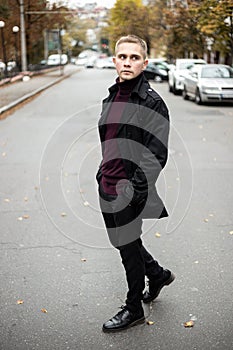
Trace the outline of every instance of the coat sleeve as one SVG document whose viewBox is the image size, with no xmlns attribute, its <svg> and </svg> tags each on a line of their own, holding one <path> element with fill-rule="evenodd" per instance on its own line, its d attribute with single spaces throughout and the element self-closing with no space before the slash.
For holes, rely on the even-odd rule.
<svg viewBox="0 0 233 350">
<path fill-rule="evenodd" d="M 168 155 L 169 120 L 169 113 L 165 103 L 162 99 L 160 99 L 155 101 L 153 108 L 154 109 L 144 108 L 142 115 L 140 118 L 140 122 L 142 134 L 140 149 L 140 160 L 129 183 L 127 185 L 124 190 L 126 197 L 133 198 L 133 202 L 137 204 L 146 199 L 149 190 L 155 187 L 155 184 L 160 173 L 167 161 Z"/>
</svg>

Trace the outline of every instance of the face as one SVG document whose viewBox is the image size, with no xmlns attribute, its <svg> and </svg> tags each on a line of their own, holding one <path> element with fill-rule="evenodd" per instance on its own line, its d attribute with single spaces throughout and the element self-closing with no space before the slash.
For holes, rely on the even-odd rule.
<svg viewBox="0 0 233 350">
<path fill-rule="evenodd" d="M 116 56 L 113 59 L 117 72 L 118 73 L 120 82 L 121 82 L 135 78 L 145 69 L 148 63 L 148 60 L 144 59 L 142 49 L 140 45 L 135 43 L 121 43 L 117 48 L 116 52 Z"/>
</svg>

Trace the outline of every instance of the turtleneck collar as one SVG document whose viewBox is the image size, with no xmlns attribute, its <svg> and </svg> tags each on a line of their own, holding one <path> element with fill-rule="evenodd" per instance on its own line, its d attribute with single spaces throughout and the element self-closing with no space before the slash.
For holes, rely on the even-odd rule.
<svg viewBox="0 0 233 350">
<path fill-rule="evenodd" d="M 129 94 L 131 93 L 133 89 L 141 78 L 142 74 L 141 72 L 141 74 L 134 78 L 129 80 L 126 80 L 122 82 L 119 81 L 119 76 L 116 80 L 116 83 L 118 87 L 120 95 L 121 94 Z"/>
</svg>

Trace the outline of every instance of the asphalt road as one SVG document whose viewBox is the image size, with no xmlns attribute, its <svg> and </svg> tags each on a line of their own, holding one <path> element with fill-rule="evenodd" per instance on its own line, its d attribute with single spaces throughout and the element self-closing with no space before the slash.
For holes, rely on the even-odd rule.
<svg viewBox="0 0 233 350">
<path fill-rule="evenodd" d="M 177 276 L 173 284 L 162 291 L 157 301 L 148 306 L 144 306 L 147 320 L 155 322 L 150 325 L 144 324 L 116 334 L 105 334 L 101 332 L 102 323 L 115 314 L 124 301 L 126 290 L 126 283 L 118 252 L 109 245 L 98 206 L 95 175 L 100 158 L 100 151 L 97 128 L 101 99 L 107 95 L 107 89 L 116 76 L 113 70 L 83 70 L 47 90 L 0 122 L 0 194 L 1 198 L 0 279 L 1 310 L 0 315 L 0 350 L 7 350 L 66 350 L 112 349 L 139 350 L 204 350 L 209 349 L 232 350 L 233 301 L 232 258 L 233 236 L 232 208 L 233 198 L 232 184 L 233 160 L 233 109 L 229 106 L 198 106 L 177 96 L 170 94 L 166 83 L 152 84 L 164 98 L 169 107 L 172 121 L 169 160 L 165 170 L 159 181 L 159 190 L 167 205 L 171 217 L 156 222 L 152 220 L 145 222 L 143 240 L 148 248 L 164 267 L 170 268 Z M 184 328 L 184 322 L 192 320 L 194 327 Z"/>
</svg>

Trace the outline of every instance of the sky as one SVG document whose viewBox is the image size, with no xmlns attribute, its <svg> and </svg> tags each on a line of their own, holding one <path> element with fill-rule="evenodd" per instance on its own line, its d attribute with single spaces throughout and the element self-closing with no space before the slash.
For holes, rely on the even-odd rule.
<svg viewBox="0 0 233 350">
<path fill-rule="evenodd" d="M 70 3 L 76 5 L 78 4 L 82 6 L 86 3 L 92 3 L 96 2 L 98 6 L 103 6 L 109 8 L 113 7 L 116 1 L 117 0 L 69 0 Z"/>
</svg>

